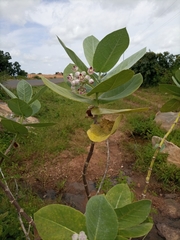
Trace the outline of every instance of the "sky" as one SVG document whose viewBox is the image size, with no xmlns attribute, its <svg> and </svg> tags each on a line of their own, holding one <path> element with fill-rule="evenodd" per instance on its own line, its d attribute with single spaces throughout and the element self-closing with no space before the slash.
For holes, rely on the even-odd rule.
<svg viewBox="0 0 180 240">
<path fill-rule="evenodd" d="M 87 64 L 83 52 L 83 40 L 88 36 L 93 35 L 100 40 L 113 31 L 126 27 L 130 38 L 130 44 L 124 55 L 124 59 L 145 47 L 150 50 L 156 53 L 167 51 L 173 54 L 180 54 L 180 0 L 0 0 L 0 50 L 10 53 L 13 62 L 18 61 L 22 69 L 29 73 L 36 73 L 53 74 L 56 72 L 62 72 L 67 65 L 72 62 L 58 41 L 57 36 L 64 42 L 67 47 L 71 49 Z"/>
</svg>

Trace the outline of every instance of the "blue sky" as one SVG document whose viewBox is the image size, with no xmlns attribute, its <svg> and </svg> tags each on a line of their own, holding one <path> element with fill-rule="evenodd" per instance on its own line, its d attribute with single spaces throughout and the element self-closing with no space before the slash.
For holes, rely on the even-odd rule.
<svg viewBox="0 0 180 240">
<path fill-rule="evenodd" d="M 0 0 L 0 50 L 10 53 L 13 62 L 17 61 L 21 64 L 21 68 L 29 73 L 40 73 L 52 74 L 58 71 L 63 71 L 67 64 L 71 62 L 64 50 L 59 43 L 56 37 L 57 36 L 83 60 L 85 60 L 83 53 L 82 41 L 89 35 L 93 35 L 100 40 L 109 33 L 118 29 L 126 27 L 130 37 L 130 44 L 128 49 L 125 53 L 125 58 L 131 55 L 144 47 L 151 51 L 158 52 L 168 51 L 173 54 L 180 54 L 180 0 L 84 0 Z"/>
</svg>

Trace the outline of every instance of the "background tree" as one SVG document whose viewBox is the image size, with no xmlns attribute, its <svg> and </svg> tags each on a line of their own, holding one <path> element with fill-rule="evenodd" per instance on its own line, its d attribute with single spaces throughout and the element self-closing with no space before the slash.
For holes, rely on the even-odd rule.
<svg viewBox="0 0 180 240">
<path fill-rule="evenodd" d="M 180 64 L 180 55 L 175 55 L 171 54 L 168 52 L 161 53 L 157 53 L 157 54 L 151 51 L 149 51 L 131 68 L 136 72 L 134 73 L 140 72 L 143 76 L 144 81 L 143 82 L 142 86 L 146 87 L 150 86 L 154 86 L 160 83 L 172 83 L 171 77 L 174 72 L 175 71 L 179 68 Z"/>
<path fill-rule="evenodd" d="M 23 76 L 27 76 L 27 72 L 25 72 L 25 71 L 21 69 L 21 66 L 17 61 L 13 63 L 9 61 L 12 59 L 9 53 L 10 52 L 6 52 L 4 53 L 1 49 L 0 51 L 0 71 L 1 75 L 8 74 L 11 76 L 19 76 L 17 75 Z"/>
</svg>

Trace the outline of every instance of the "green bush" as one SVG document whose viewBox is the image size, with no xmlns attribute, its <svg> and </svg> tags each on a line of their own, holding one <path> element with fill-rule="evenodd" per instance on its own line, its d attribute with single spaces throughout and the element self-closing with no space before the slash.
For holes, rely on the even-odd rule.
<svg viewBox="0 0 180 240">
<path fill-rule="evenodd" d="M 176 165 L 171 164 L 167 164 L 167 154 L 159 153 L 155 161 L 153 169 L 153 173 L 157 180 L 164 184 L 162 189 L 171 191 L 180 190 L 180 169 L 175 166 Z M 152 157 L 154 153 L 154 150 L 150 142 L 142 147 L 142 145 L 134 145 L 134 152 L 136 156 L 136 161 L 134 167 L 137 170 L 146 173 L 149 167 Z"/>
<path fill-rule="evenodd" d="M 142 138 L 143 139 L 148 139 L 148 140 L 152 138 L 152 136 L 156 136 L 163 137 L 165 133 L 165 131 L 161 130 L 157 125 L 154 120 L 154 116 L 150 115 L 152 116 L 148 117 L 140 115 L 132 115 L 134 116 L 129 118 L 129 123 L 131 124 L 132 128 L 132 132 L 134 136 L 138 136 Z"/>
</svg>

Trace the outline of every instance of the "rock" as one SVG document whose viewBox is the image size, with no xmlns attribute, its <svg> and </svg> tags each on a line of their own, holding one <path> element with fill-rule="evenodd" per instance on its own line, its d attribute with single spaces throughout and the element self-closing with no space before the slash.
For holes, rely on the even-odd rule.
<svg viewBox="0 0 180 240">
<path fill-rule="evenodd" d="M 13 118 L 13 114 L 11 110 L 9 108 L 7 104 L 3 102 L 0 102 L 0 116 L 7 117 L 5 118 L 11 119 L 15 119 L 15 121 L 18 121 L 19 118 Z M 29 117 L 25 119 L 24 122 L 29 123 L 38 123 L 39 121 L 37 118 L 33 117 Z M 0 119 L 1 121 L 1 117 Z"/>
<path fill-rule="evenodd" d="M 165 206 L 161 206 L 160 209 L 162 212 L 163 216 L 166 216 L 171 219 L 176 219 L 180 218 L 180 204 L 176 201 L 173 199 L 165 199 L 164 202 Z"/>
<path fill-rule="evenodd" d="M 174 122 L 178 114 L 179 113 L 173 112 L 169 112 L 161 113 L 163 112 L 158 112 L 155 117 L 155 122 L 158 124 L 160 124 L 160 127 L 165 130 L 168 131 L 171 126 Z M 180 127 L 180 123 L 178 122 L 176 126 L 177 128 L 177 126 Z"/>
<path fill-rule="evenodd" d="M 166 240 L 180 240 L 180 229 L 171 227 L 163 223 L 159 223 L 156 225 L 159 231 L 159 234 L 163 236 L 163 238 L 164 236 Z"/>
<path fill-rule="evenodd" d="M 165 139 L 164 145 L 164 149 L 161 150 L 162 153 L 166 153 L 168 154 L 167 161 L 170 163 L 174 164 L 178 167 L 180 167 L 180 148 L 171 142 L 169 142 L 166 140 Z M 162 138 L 161 138 L 157 136 L 153 136 L 152 139 L 152 145 L 155 146 L 157 144 L 159 144 Z"/>
</svg>

